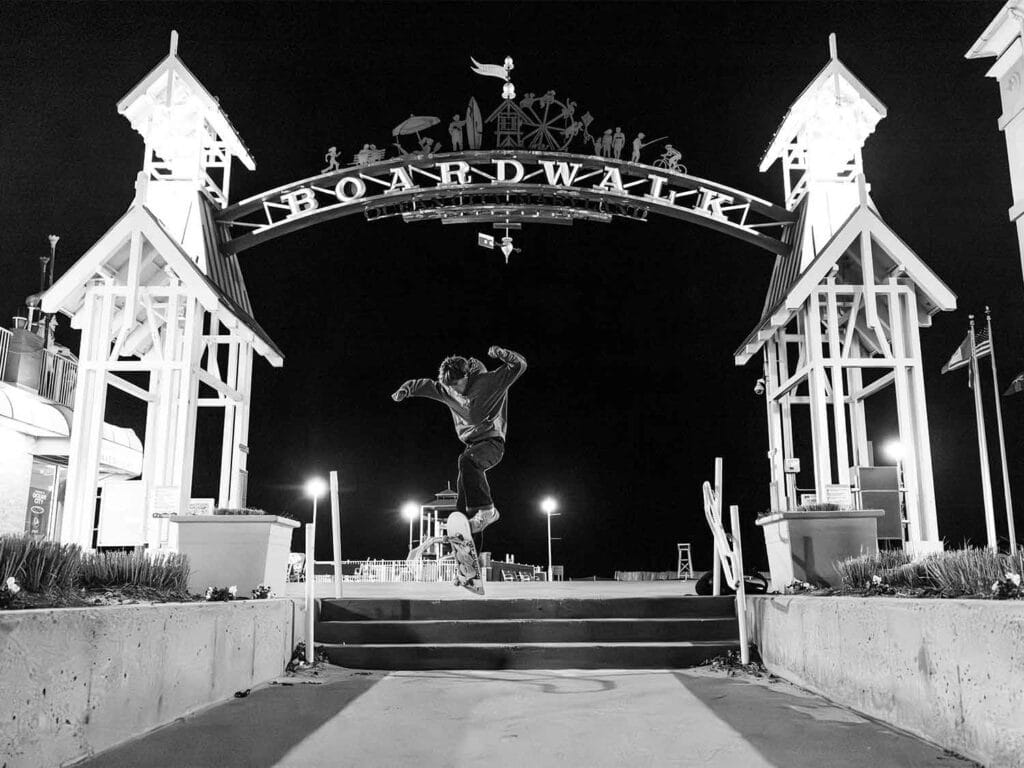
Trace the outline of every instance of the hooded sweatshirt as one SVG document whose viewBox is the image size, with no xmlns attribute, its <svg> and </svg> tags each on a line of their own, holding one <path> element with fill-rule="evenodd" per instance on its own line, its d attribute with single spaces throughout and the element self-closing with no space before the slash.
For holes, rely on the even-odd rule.
<svg viewBox="0 0 1024 768">
<path fill-rule="evenodd" d="M 526 359 L 517 353 L 499 348 L 496 356 L 504 364 L 490 372 L 482 362 L 474 358 L 469 359 L 468 385 L 464 396 L 432 379 L 417 379 L 405 383 L 411 397 L 423 397 L 440 401 L 450 408 L 457 437 L 467 445 L 488 438 L 506 438 L 507 427 L 508 389 L 527 368 Z"/>
</svg>

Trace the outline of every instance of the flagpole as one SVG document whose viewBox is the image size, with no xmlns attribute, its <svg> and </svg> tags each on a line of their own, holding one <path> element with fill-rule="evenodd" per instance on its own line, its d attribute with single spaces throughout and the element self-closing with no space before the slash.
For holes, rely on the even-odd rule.
<svg viewBox="0 0 1024 768">
<path fill-rule="evenodd" d="M 1000 394 L 991 321 L 990 308 L 986 306 L 986 317 L 991 359 L 997 422 L 1002 466 L 1002 471 L 1009 539 L 1009 550 L 1011 555 L 1015 555 L 1017 549 L 1012 502 L 1008 473 L 1008 467 L 1005 443 L 1003 423 L 1001 412 Z"/>
<path fill-rule="evenodd" d="M 969 316 L 970 322 L 969 336 L 970 340 L 970 368 L 973 385 L 979 445 L 979 456 L 981 467 L 983 497 L 988 547 L 993 550 L 997 549 L 989 460 L 986 441 L 986 434 L 981 396 L 981 383 L 977 361 L 975 343 L 975 323 L 973 314 Z"/>
</svg>

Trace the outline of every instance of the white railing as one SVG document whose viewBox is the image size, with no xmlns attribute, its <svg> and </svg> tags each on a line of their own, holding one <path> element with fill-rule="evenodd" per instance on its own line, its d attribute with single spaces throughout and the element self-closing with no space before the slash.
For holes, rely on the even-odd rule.
<svg viewBox="0 0 1024 768">
<path fill-rule="evenodd" d="M 383 560 L 341 561 L 343 582 L 384 583 L 421 582 L 429 583 L 454 581 L 456 564 L 453 558 L 439 560 L 417 560 L 410 562 L 403 560 Z M 335 583 L 334 572 L 316 573 L 315 566 L 333 566 L 335 561 L 315 561 L 314 565 L 312 581 L 316 583 Z M 308 569 L 302 568 L 295 571 L 293 579 L 299 582 L 305 582 Z"/>
<path fill-rule="evenodd" d="M 723 573 L 727 583 L 735 590 L 741 659 L 741 663 L 745 665 L 749 663 L 749 651 L 747 635 L 744 574 L 739 521 L 739 508 L 735 505 L 730 505 L 730 520 L 732 535 L 727 534 L 722 524 L 721 509 L 721 499 L 718 491 L 712 488 L 710 482 L 704 482 L 702 487 L 705 515 L 713 535 L 716 555 L 716 562 L 720 560 Z M 721 458 L 715 458 L 715 474 L 717 487 L 721 488 Z"/>
<path fill-rule="evenodd" d="M 74 399 L 77 380 L 77 362 L 63 355 L 46 350 L 42 350 L 38 393 L 42 396 L 70 408 L 74 406 Z"/>
<path fill-rule="evenodd" d="M 6 364 L 7 355 L 13 333 L 8 329 L 0 328 L 0 377 L 2 377 Z"/>
</svg>

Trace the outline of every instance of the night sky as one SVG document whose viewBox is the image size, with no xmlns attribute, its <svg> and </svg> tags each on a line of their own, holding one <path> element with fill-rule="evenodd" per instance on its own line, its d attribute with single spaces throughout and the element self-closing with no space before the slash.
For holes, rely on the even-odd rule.
<svg viewBox="0 0 1024 768">
<path fill-rule="evenodd" d="M 950 544 L 985 543 L 973 402 L 963 370 L 941 377 L 938 371 L 966 333 L 968 313 L 993 309 L 1002 389 L 1024 365 L 1021 267 L 1015 235 L 1006 212 L 1012 202 L 996 83 L 983 75 L 991 63 L 963 58 L 1002 3 L 823 3 L 25 4 L 0 4 L 0 311 L 9 318 L 38 287 L 38 256 L 48 251 L 47 234 L 59 233 L 58 275 L 101 236 L 128 207 L 143 159 L 143 140 L 116 111 L 116 103 L 166 55 L 171 28 L 180 33 L 179 56 L 220 103 L 256 159 L 254 174 L 234 165 L 232 201 L 318 173 L 332 144 L 347 158 L 365 144 L 389 145 L 392 128 L 412 113 L 442 118 L 432 136 L 445 141 L 447 121 L 475 95 L 486 115 L 499 101 L 500 81 L 471 74 L 469 56 L 493 64 L 512 54 L 517 91 L 570 97 L 596 118 L 590 132 L 622 126 L 627 135 L 669 136 L 691 173 L 782 203 L 781 170 L 757 173 L 758 162 L 791 102 L 828 61 L 828 33 L 837 32 L 839 57 L 889 108 L 864 151 L 867 178 L 881 216 L 958 295 L 959 307 L 922 332 L 940 532 Z M 271 241 L 240 255 L 256 318 L 285 353 L 285 368 L 255 365 L 251 438 L 249 504 L 308 521 L 311 509 L 299 486 L 311 474 L 340 470 L 345 558 L 402 557 L 409 531 L 398 510 L 406 499 L 426 501 L 456 477 L 457 443 L 446 408 L 426 400 L 393 403 L 388 395 L 407 378 L 435 376 L 439 361 L 450 352 L 484 358 L 491 343 L 522 352 L 530 368 L 511 390 L 507 456 L 489 475 L 502 521 L 485 533 L 484 550 L 546 564 L 545 520 L 537 505 L 546 493 L 558 497 L 563 515 L 554 519 L 554 560 L 574 576 L 675 568 L 676 542 L 693 541 L 697 568 L 710 563 L 710 539 L 701 507 L 700 482 L 711 478 L 714 456 L 724 457 L 724 502 L 741 506 L 747 557 L 765 567 L 764 542 L 752 519 L 769 505 L 765 408 L 753 391 L 761 364 L 735 368 L 732 353 L 759 319 L 773 260 L 768 253 L 713 231 L 652 214 L 649 221 L 524 227 L 510 263 L 476 245 L 477 227 L 343 218 Z M 220 450 L 220 420 L 202 410 L 193 496 L 215 496 Z M 1012 487 L 1024 492 L 1024 397 L 1003 400 Z M 998 531 L 1006 532 L 988 365 L 985 380 Z M 868 409 L 876 445 L 896 432 L 891 390 Z M 143 429 L 142 408 L 117 392 L 109 400 L 108 421 Z M 797 448 L 805 469 L 797 484 L 811 485 L 809 431 Z M 329 558 L 329 532 L 322 529 L 317 558 Z M 66 321 L 57 338 L 77 349 Z"/>
</svg>

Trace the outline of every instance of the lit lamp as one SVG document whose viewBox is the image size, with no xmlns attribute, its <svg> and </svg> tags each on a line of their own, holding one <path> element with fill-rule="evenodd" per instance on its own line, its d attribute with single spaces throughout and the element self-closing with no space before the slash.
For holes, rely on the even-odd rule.
<svg viewBox="0 0 1024 768">
<path fill-rule="evenodd" d="M 884 449 L 887 456 L 896 462 L 897 472 L 897 487 L 899 499 L 901 532 L 905 542 L 906 540 L 906 531 L 905 490 L 903 468 L 904 449 L 900 441 L 896 440 L 891 440 L 885 444 Z"/>
<path fill-rule="evenodd" d="M 420 511 L 419 505 L 413 501 L 408 501 L 403 506 L 401 510 L 402 516 L 409 521 L 409 550 L 411 551 L 413 547 L 413 521 L 419 517 Z"/>
<path fill-rule="evenodd" d="M 557 501 L 552 497 L 545 497 L 540 504 L 542 512 L 547 516 L 547 532 L 548 554 L 548 566 L 547 579 L 550 583 L 552 579 L 552 549 L 551 526 L 551 517 L 559 513 L 556 512 L 558 506 Z"/>
<path fill-rule="evenodd" d="M 327 492 L 327 484 L 321 477 L 314 477 L 307 480 L 305 487 L 305 494 L 313 499 L 313 525 L 316 526 L 317 504 L 317 500 Z"/>
</svg>

